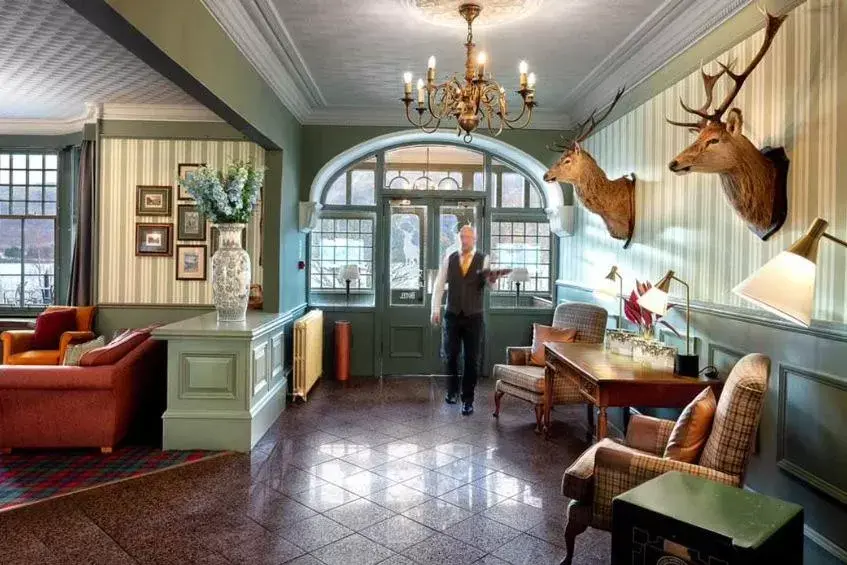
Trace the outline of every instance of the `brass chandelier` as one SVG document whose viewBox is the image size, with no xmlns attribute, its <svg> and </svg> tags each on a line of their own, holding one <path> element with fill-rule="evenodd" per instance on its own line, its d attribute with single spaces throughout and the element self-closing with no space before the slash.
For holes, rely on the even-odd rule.
<svg viewBox="0 0 847 565">
<path fill-rule="evenodd" d="M 434 56 L 429 57 L 426 80 L 418 78 L 417 85 L 416 117 L 412 109 L 414 100 L 412 96 L 412 73 L 404 72 L 404 96 L 401 100 L 405 105 L 407 121 L 427 133 L 433 133 L 440 127 L 442 120 L 456 119 L 460 136 L 464 130 L 464 142 L 470 142 L 473 132 L 483 121 L 492 135 L 497 136 L 506 128 L 519 129 L 527 127 L 531 121 L 533 109 L 536 105 L 535 98 L 535 73 L 527 74 L 528 66 L 524 60 L 519 65 L 520 89 L 516 91 L 522 97 L 522 107 L 519 115 L 510 117 L 505 89 L 493 79 L 490 73 L 486 76 L 486 54 L 482 52 L 476 54 L 473 39 L 472 24 L 481 12 L 481 5 L 467 2 L 459 7 L 459 13 L 468 23 L 464 83 L 455 76 L 440 84 L 436 84 L 436 68 Z"/>
</svg>

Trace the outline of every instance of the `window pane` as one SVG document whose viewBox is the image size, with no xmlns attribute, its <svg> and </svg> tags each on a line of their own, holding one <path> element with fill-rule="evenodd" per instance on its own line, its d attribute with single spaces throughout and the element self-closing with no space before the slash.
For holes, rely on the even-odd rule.
<svg viewBox="0 0 847 565">
<path fill-rule="evenodd" d="M 0 269 L 0 299 L 5 306 L 21 306 L 21 283 L 22 261 L 21 233 L 22 225 L 21 220 L 5 219 L 0 219 Z"/>
<path fill-rule="evenodd" d="M 23 154 L 16 154 L 12 156 L 12 168 L 19 169 L 26 169 L 27 155 Z"/>
<path fill-rule="evenodd" d="M 324 217 L 320 223 L 320 231 L 314 231 L 311 235 L 310 274 L 310 288 L 314 290 L 337 289 L 346 289 L 346 280 L 340 280 L 339 275 L 344 267 L 355 264 L 359 270 L 359 279 L 351 282 L 351 289 L 359 289 L 372 290 L 373 224 L 372 220 L 358 219 L 328 218 Z"/>
<path fill-rule="evenodd" d="M 525 184 L 524 177 L 518 173 L 506 172 L 502 174 L 502 200 L 501 207 L 508 208 L 523 208 L 525 204 L 524 201 L 525 192 L 524 194 Z"/>
<path fill-rule="evenodd" d="M 0 184 L 8 185 L 10 182 L 11 174 L 9 170 L 0 170 Z M 8 155 L 5 156 L 8 157 Z"/>
<path fill-rule="evenodd" d="M 42 169 L 44 160 L 42 155 L 38 154 L 30 154 L 29 157 L 29 169 Z"/>
<path fill-rule="evenodd" d="M 9 154 L 0 154 L 0 168 L 10 168 L 11 159 Z"/>
<path fill-rule="evenodd" d="M 45 169 L 57 169 L 57 155 L 53 154 L 53 155 L 49 154 L 45 156 Z"/>
<path fill-rule="evenodd" d="M 50 201 L 56 201 L 57 197 L 56 186 L 51 187 L 49 186 L 44 188 L 44 196 L 45 200 Z"/>
<path fill-rule="evenodd" d="M 351 204 L 356 205 L 375 205 L 375 172 L 372 170 L 355 170 L 351 172 Z"/>
<path fill-rule="evenodd" d="M 43 184 L 44 177 L 42 171 L 38 170 L 30 170 L 28 177 L 28 185 L 39 185 Z"/>
<path fill-rule="evenodd" d="M 333 183 L 327 191 L 324 200 L 325 204 L 336 205 L 342 205 L 346 204 L 346 173 L 342 173 Z"/>
<path fill-rule="evenodd" d="M 17 184 L 24 185 L 27 181 L 26 182 L 27 175 L 25 170 L 13 170 L 12 173 L 12 183 Z"/>
<path fill-rule="evenodd" d="M 459 190 L 464 188 L 464 178 L 468 178 L 470 183 L 471 176 L 463 176 L 483 172 L 483 154 L 476 151 L 450 145 L 419 145 L 399 148 L 385 152 L 386 169 L 384 186 L 395 189 L 405 188 L 400 180 L 396 180 L 400 174 L 408 180 L 408 187 L 420 190 L 430 190 L 434 187 L 439 190 Z M 418 178 L 426 176 L 431 180 L 432 184 L 422 181 L 415 183 Z M 448 177 L 456 181 L 443 181 Z"/>
<path fill-rule="evenodd" d="M 392 206 L 390 220 L 389 282 L 392 304 L 403 305 L 422 305 L 425 299 L 422 286 L 422 268 L 424 261 L 424 246 L 426 234 L 426 206 Z"/>
<path fill-rule="evenodd" d="M 529 193 L 529 208 L 542 208 L 542 200 L 538 191 L 536 188 L 531 186 Z"/>
<path fill-rule="evenodd" d="M 523 221 L 509 222 L 493 221 L 492 226 L 492 234 L 500 234 L 492 237 L 492 268 L 525 268 L 529 275 L 529 280 L 522 284 L 522 291 L 548 293 L 550 288 L 550 234 L 547 222 L 539 222 Z M 515 284 L 507 279 L 500 279 L 497 284 L 497 290 L 506 291 L 515 291 Z"/>
<path fill-rule="evenodd" d="M 44 180 L 45 184 L 50 185 L 55 185 L 57 182 L 57 175 L 56 171 L 46 171 L 45 174 L 45 178 Z"/>
</svg>

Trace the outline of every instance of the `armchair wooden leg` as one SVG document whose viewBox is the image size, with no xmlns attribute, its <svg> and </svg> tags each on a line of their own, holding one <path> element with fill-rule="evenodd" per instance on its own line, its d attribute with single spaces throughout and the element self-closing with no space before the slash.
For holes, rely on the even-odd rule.
<svg viewBox="0 0 847 565">
<path fill-rule="evenodd" d="M 587 524 L 580 523 L 571 512 L 571 508 L 569 505 L 568 519 L 565 531 L 566 556 L 560 565 L 571 565 L 573 560 L 575 543 L 575 538 L 587 529 Z M 573 500 L 570 505 L 575 504 Z"/>
<path fill-rule="evenodd" d="M 534 407 L 536 418 L 536 424 L 535 433 L 540 435 L 545 427 L 545 412 L 543 404 L 535 404 Z"/>
<path fill-rule="evenodd" d="M 493 415 L 495 418 L 499 418 L 500 411 L 501 405 L 501 400 L 504 393 L 503 391 L 497 390 L 494 395 L 495 409 Z"/>
<path fill-rule="evenodd" d="M 111 447 L 101 447 L 100 450 L 102 454 L 111 454 L 113 450 L 113 448 Z"/>
</svg>

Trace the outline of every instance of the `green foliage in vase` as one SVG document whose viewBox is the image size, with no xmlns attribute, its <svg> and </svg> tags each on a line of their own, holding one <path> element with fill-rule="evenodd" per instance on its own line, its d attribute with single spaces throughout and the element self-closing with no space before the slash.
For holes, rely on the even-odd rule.
<svg viewBox="0 0 847 565">
<path fill-rule="evenodd" d="M 215 224 L 236 223 L 248 223 L 259 196 L 259 192 L 264 180 L 264 167 L 257 167 L 251 162 L 236 161 L 221 170 L 204 167 L 188 174 L 177 182 L 188 191 L 196 201 L 199 211 L 208 219 Z"/>
</svg>

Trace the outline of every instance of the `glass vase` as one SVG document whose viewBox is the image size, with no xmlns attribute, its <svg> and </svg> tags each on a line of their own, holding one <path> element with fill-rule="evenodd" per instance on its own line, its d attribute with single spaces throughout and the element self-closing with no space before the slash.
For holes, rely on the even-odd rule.
<svg viewBox="0 0 847 565">
<path fill-rule="evenodd" d="M 251 276 L 251 264 L 249 254 L 242 248 L 241 239 L 242 231 L 246 228 L 246 224 L 216 224 L 219 234 L 219 241 L 218 248 L 212 258 L 212 274 L 211 279 L 214 305 L 217 313 L 217 322 L 238 322 L 245 321 L 250 292 Z"/>
</svg>

